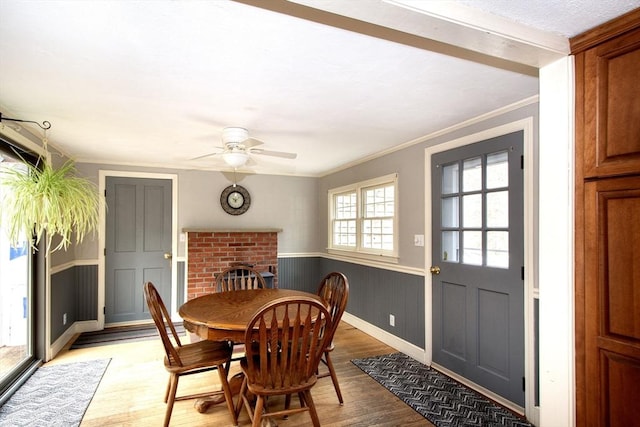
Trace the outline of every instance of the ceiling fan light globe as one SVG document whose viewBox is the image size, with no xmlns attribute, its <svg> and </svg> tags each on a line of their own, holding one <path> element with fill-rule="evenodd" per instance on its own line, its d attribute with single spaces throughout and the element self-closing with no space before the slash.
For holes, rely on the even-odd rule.
<svg viewBox="0 0 640 427">
<path fill-rule="evenodd" d="M 246 164 L 249 159 L 249 154 L 242 152 L 228 152 L 222 154 L 222 158 L 228 165 L 234 168 L 242 167 Z"/>
</svg>

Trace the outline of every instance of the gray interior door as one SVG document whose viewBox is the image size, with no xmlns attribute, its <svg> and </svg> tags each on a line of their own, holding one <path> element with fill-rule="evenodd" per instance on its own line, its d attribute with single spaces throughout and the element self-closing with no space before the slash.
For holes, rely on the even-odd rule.
<svg viewBox="0 0 640 427">
<path fill-rule="evenodd" d="M 432 156 L 433 250 L 432 268 L 433 300 L 433 361 L 524 408 L 524 310 L 523 177 L 522 162 L 523 132 L 520 131 L 444 152 Z"/>
<path fill-rule="evenodd" d="M 107 214 L 106 220 L 105 299 L 105 324 L 133 322 L 150 318 L 143 294 L 143 284 L 150 280 L 158 289 L 167 307 L 171 307 L 171 281 L 170 260 L 165 259 L 165 254 L 170 254 L 172 245 L 171 231 L 172 221 L 171 215 L 172 209 L 172 180 L 120 177 L 106 177 L 106 192 Z"/>
</svg>

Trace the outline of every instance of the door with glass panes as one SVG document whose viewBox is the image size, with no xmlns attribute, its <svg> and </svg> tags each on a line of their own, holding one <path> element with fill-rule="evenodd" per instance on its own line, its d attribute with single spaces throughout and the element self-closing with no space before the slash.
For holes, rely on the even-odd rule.
<svg viewBox="0 0 640 427">
<path fill-rule="evenodd" d="M 448 369 L 524 408 L 524 295 L 523 266 L 524 254 L 523 231 L 523 171 L 521 165 L 524 132 L 520 131 L 436 154 L 431 157 L 432 185 L 432 230 L 433 362 Z"/>
</svg>

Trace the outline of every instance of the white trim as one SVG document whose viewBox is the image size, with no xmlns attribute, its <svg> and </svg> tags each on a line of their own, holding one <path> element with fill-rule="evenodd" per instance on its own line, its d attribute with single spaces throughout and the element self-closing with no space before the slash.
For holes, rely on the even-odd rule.
<svg viewBox="0 0 640 427">
<path fill-rule="evenodd" d="M 377 262 L 366 259 L 355 259 L 351 256 L 347 257 L 328 253 L 279 253 L 277 256 L 278 259 L 297 258 L 310 258 L 315 257 L 328 259 L 381 269 L 415 275 L 424 276 L 425 272 L 425 268 L 418 268 L 409 266 L 405 266 L 397 264 L 391 264 L 387 262 Z"/>
<path fill-rule="evenodd" d="M 98 259 L 86 259 L 82 260 L 75 260 L 62 264 L 57 265 L 51 267 L 50 272 L 51 275 L 55 274 L 74 267 L 79 266 L 85 266 L 98 265 L 99 261 Z"/>
<path fill-rule="evenodd" d="M 328 206 L 328 222 L 327 227 L 329 247 L 328 252 L 338 253 L 342 255 L 398 263 L 399 227 L 399 208 L 398 187 L 399 175 L 397 172 L 327 190 Z M 367 190 L 373 188 L 387 187 L 392 185 L 394 190 L 393 235 L 393 250 L 367 248 L 363 246 L 363 222 L 367 219 L 364 207 L 363 193 Z M 356 198 L 356 213 L 354 218 L 356 225 L 356 238 L 355 247 L 334 245 L 335 202 L 336 196 L 355 194 Z"/>
<path fill-rule="evenodd" d="M 49 361 L 56 356 L 69 342 L 74 336 L 76 334 L 84 332 L 95 331 L 102 329 L 98 327 L 98 322 L 95 320 L 90 320 L 88 321 L 76 321 L 69 327 L 65 331 L 55 342 L 51 344 L 51 351 L 52 355 Z"/>
<path fill-rule="evenodd" d="M 346 164 L 322 174 L 320 177 L 325 177 L 338 172 L 348 169 L 352 167 L 387 155 L 399 151 L 417 144 L 423 143 L 443 135 L 446 135 L 458 130 L 463 129 L 475 124 L 481 123 L 493 118 L 501 116 L 508 113 L 538 102 L 540 96 L 536 95 L 478 116 L 462 122 L 415 139 L 398 145 Z"/>
<path fill-rule="evenodd" d="M 153 179 L 167 179 L 172 181 L 172 215 L 171 248 L 172 254 L 178 254 L 178 239 L 176 238 L 178 231 L 178 174 L 148 173 L 132 171 L 99 170 L 99 193 L 104 197 L 107 177 L 123 177 Z M 98 265 L 98 305 L 97 309 L 98 317 L 98 328 L 102 330 L 105 326 L 105 317 L 103 309 L 105 305 L 105 259 L 104 254 L 106 230 L 106 209 L 100 210 L 100 221 L 98 239 L 98 250 L 99 254 Z M 176 258 L 172 257 L 171 264 L 171 307 L 169 308 L 172 318 L 178 319 L 177 309 L 177 277 Z"/>
<path fill-rule="evenodd" d="M 423 349 L 367 322 L 345 311 L 341 320 L 351 325 L 384 343 L 424 364 L 425 362 L 425 354 Z"/>
<path fill-rule="evenodd" d="M 540 69 L 540 130 L 539 201 L 539 259 L 538 274 L 541 312 L 540 317 L 540 426 L 558 425 L 575 426 L 575 335 L 574 314 L 574 210 L 575 148 L 574 144 L 575 126 L 575 115 L 574 59 L 572 55 Z"/>
<path fill-rule="evenodd" d="M 393 4 L 449 22 L 456 24 L 465 31 L 474 31 L 478 37 L 487 37 L 487 35 L 495 35 L 505 40 L 503 44 L 508 40 L 517 43 L 521 50 L 529 49 L 536 52 L 543 51 L 537 55 L 550 53 L 558 55 L 567 55 L 570 51 L 568 39 L 564 36 L 519 23 L 514 20 L 502 17 L 492 13 L 477 8 L 454 2 L 446 2 L 415 0 L 382 0 L 387 3 Z M 538 63 L 528 65 L 540 65 Z"/>
<path fill-rule="evenodd" d="M 534 205 L 534 197 L 533 138 L 533 116 L 519 120 L 430 147 L 425 148 L 425 266 L 430 266 L 432 261 L 432 228 L 431 201 L 432 197 L 431 188 L 431 156 L 438 153 L 517 131 L 523 130 L 523 149 L 526 159 L 524 174 L 524 232 L 525 270 L 529 274 L 525 275 L 524 291 L 524 303 L 525 375 L 525 382 L 533 385 L 535 381 L 535 356 L 532 345 L 534 339 L 533 292 L 535 285 L 533 281 L 534 257 L 534 213 L 526 210 Z M 431 274 L 425 274 L 425 359 L 427 364 L 432 364 L 433 350 L 432 342 L 433 336 L 432 313 L 432 278 Z M 525 412 L 529 415 L 534 407 L 535 398 L 534 387 L 529 387 L 525 395 Z"/>
</svg>

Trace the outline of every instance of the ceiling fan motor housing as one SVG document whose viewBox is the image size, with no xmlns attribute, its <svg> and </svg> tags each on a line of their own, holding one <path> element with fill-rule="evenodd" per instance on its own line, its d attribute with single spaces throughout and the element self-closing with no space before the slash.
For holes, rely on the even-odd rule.
<svg viewBox="0 0 640 427">
<path fill-rule="evenodd" d="M 245 141 L 249 138 L 247 129 L 239 127 L 225 127 L 222 132 L 222 140 L 224 144 L 239 144 Z"/>
</svg>

